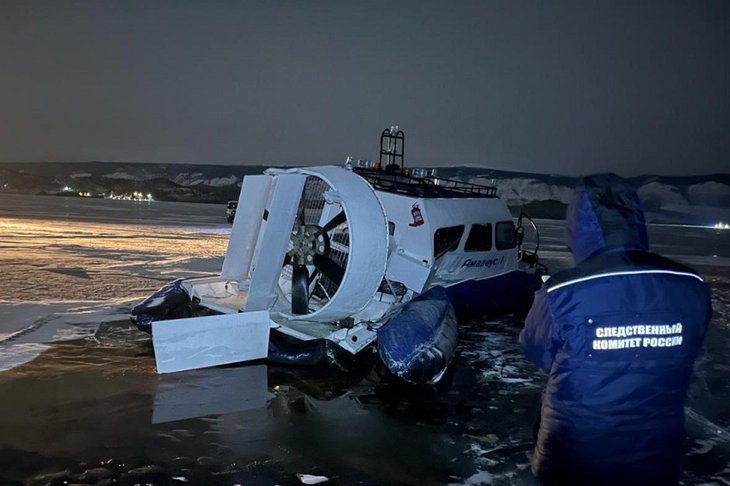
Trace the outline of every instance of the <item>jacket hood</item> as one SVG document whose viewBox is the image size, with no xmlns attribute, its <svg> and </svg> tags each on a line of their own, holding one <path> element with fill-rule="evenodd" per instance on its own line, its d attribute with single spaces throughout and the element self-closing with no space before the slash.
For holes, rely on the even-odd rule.
<svg viewBox="0 0 730 486">
<path fill-rule="evenodd" d="M 598 252 L 623 249 L 648 250 L 648 239 L 644 214 L 636 191 L 616 175 L 586 177 L 583 186 L 578 188 L 567 209 L 568 245 L 577 263 Z"/>
</svg>

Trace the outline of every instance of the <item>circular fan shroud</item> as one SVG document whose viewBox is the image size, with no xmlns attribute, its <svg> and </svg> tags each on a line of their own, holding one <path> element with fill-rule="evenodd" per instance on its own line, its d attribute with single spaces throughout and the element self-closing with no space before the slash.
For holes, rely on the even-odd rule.
<svg viewBox="0 0 730 486">
<path fill-rule="evenodd" d="M 370 185 L 358 175 L 348 170 L 333 166 L 320 167 L 287 171 L 321 178 L 329 187 L 324 198 L 331 197 L 332 201 L 340 204 L 345 214 L 349 233 L 349 250 L 344 275 L 336 291 L 325 304 L 311 313 L 294 315 L 283 313 L 284 316 L 290 319 L 326 322 L 338 321 L 354 315 L 366 307 L 378 289 L 385 274 L 388 254 L 388 236 L 386 216 L 381 202 Z M 287 300 L 291 302 L 291 290 L 283 291 Z"/>
</svg>

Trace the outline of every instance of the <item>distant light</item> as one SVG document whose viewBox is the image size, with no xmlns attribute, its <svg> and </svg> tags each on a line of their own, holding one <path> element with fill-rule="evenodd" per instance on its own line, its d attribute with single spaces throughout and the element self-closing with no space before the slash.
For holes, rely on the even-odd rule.
<svg viewBox="0 0 730 486">
<path fill-rule="evenodd" d="M 148 193 L 147 195 L 147 199 L 152 199 L 152 197 L 151 193 Z"/>
<path fill-rule="evenodd" d="M 730 224 L 728 223 L 719 222 L 714 225 L 714 229 L 726 230 L 730 229 Z"/>
</svg>

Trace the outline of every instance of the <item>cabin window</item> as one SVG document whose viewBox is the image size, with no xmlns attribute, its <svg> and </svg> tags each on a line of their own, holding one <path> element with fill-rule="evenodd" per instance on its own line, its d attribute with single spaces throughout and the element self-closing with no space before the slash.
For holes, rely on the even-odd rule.
<svg viewBox="0 0 730 486">
<path fill-rule="evenodd" d="M 395 232 L 395 223 L 388 221 L 388 234 L 391 236 L 393 236 Z"/>
<path fill-rule="evenodd" d="M 472 224 L 464 249 L 467 252 L 472 252 L 489 251 L 492 247 L 492 225 L 488 223 L 486 224 Z"/>
<path fill-rule="evenodd" d="M 447 252 L 456 250 L 459 245 L 459 242 L 464 232 L 465 226 L 463 225 L 440 228 L 434 233 L 434 255 L 436 259 Z"/>
<path fill-rule="evenodd" d="M 501 250 L 511 249 L 516 247 L 515 227 L 513 221 L 507 221 L 503 222 L 496 223 L 495 239 L 496 249 Z"/>
</svg>

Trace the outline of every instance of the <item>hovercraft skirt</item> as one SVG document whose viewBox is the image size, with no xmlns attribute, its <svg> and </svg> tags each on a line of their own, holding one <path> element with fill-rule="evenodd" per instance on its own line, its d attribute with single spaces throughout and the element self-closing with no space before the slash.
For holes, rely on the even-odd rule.
<svg viewBox="0 0 730 486">
<path fill-rule="evenodd" d="M 406 304 L 399 314 L 378 330 L 378 352 L 385 365 L 391 373 L 408 382 L 415 384 L 434 383 L 440 379 L 454 356 L 458 337 L 457 321 L 453 307 L 443 287 L 435 287 Z"/>
</svg>

